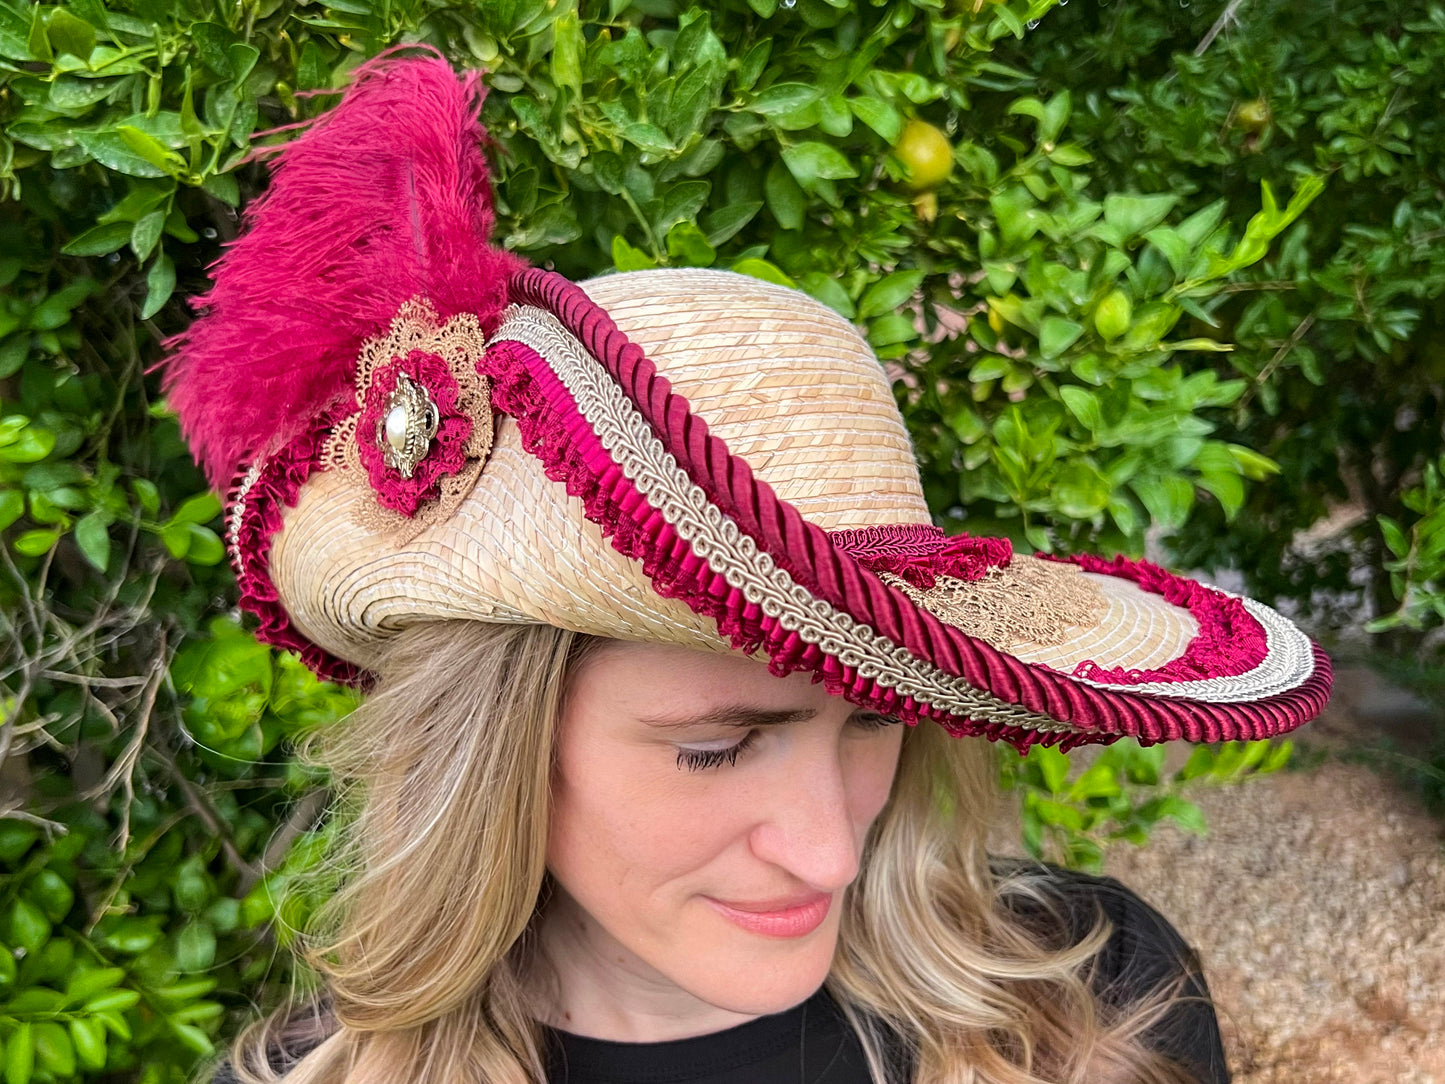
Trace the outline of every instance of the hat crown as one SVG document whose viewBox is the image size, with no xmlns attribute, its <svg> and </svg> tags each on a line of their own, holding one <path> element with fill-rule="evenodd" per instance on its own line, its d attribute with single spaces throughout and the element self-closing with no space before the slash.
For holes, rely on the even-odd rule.
<svg viewBox="0 0 1445 1084">
<path fill-rule="evenodd" d="M 643 351 L 714 435 L 807 519 L 828 530 L 888 523 L 930 523 L 912 446 L 883 367 L 851 322 L 803 292 L 733 272 L 707 269 L 660 269 L 611 274 L 578 284 Z"/>
</svg>

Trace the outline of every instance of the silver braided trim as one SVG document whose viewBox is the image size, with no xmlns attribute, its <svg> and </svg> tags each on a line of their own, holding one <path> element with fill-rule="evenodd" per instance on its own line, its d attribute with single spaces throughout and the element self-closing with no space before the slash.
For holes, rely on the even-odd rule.
<svg viewBox="0 0 1445 1084">
<path fill-rule="evenodd" d="M 962 718 L 1048 732 L 1075 733 L 1086 731 L 995 697 L 914 657 L 909 651 L 818 598 L 796 582 L 729 517 L 725 516 L 668 453 L 641 414 L 596 360 L 545 309 L 513 305 L 493 341 L 510 340 L 530 347 L 546 360 L 573 397 L 588 424 L 613 459 L 652 507 L 658 510 L 698 557 L 784 628 L 857 670 L 860 676 Z"/>
<path fill-rule="evenodd" d="M 605 449 L 652 507 L 656 508 L 698 556 L 780 625 L 881 685 L 963 718 L 1049 732 L 1091 732 L 1002 700 L 929 663 L 801 587 L 731 519 L 714 506 L 665 449 L 644 418 L 599 362 L 549 312 L 538 307 L 513 305 L 493 341 L 507 339 L 529 346 L 546 360 L 572 396 Z M 1313 652 L 1307 636 L 1276 611 L 1249 598 L 1243 602 L 1267 633 L 1267 653 L 1259 666 L 1240 676 L 1184 682 L 1158 682 L 1133 685 L 1086 684 L 1155 698 L 1188 699 L 1208 703 L 1249 702 L 1288 691 L 1302 684 L 1314 672 Z"/>
<path fill-rule="evenodd" d="M 227 517 L 227 544 L 232 555 L 235 569 L 238 575 L 243 575 L 245 571 L 245 555 L 240 551 L 239 538 L 246 509 L 246 502 L 250 492 L 260 478 L 263 460 L 258 458 L 248 469 L 238 486 Z"/>
<path fill-rule="evenodd" d="M 1297 688 L 1312 675 L 1315 667 L 1313 648 L 1308 636 L 1290 621 L 1269 606 L 1252 599 L 1220 591 L 1241 599 L 1248 612 L 1259 622 L 1266 635 L 1266 655 L 1256 667 L 1237 676 L 1174 682 L 1150 682 L 1128 685 L 1113 684 L 1083 679 L 1075 679 L 1095 687 L 1129 692 L 1158 697 L 1186 698 L 1213 703 L 1248 702 L 1259 700 Z"/>
</svg>

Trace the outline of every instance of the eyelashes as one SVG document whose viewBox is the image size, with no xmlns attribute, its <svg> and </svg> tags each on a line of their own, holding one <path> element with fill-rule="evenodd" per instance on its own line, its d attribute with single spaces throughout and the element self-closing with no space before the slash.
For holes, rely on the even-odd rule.
<svg viewBox="0 0 1445 1084">
<path fill-rule="evenodd" d="M 735 765 L 740 755 L 755 743 L 760 733 L 755 727 L 734 745 L 720 749 L 700 749 L 678 748 L 676 763 L 678 770 L 699 771 L 720 767 L 725 764 L 729 766 Z M 900 722 L 896 717 L 874 712 L 864 712 L 853 715 L 848 725 L 872 732 Z"/>
<path fill-rule="evenodd" d="M 755 729 L 750 731 L 737 743 L 724 749 L 702 750 L 681 748 L 677 751 L 677 768 L 697 771 L 717 767 L 723 764 L 734 765 L 741 753 L 755 743 L 759 732 Z"/>
</svg>

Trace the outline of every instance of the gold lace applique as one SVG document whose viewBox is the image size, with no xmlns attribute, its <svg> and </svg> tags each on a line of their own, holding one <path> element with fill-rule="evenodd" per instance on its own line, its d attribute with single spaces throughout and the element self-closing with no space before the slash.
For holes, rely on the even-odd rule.
<svg viewBox="0 0 1445 1084">
<path fill-rule="evenodd" d="M 362 505 L 357 513 L 360 525 L 399 546 L 452 516 L 474 486 L 490 453 L 494 434 L 490 381 L 475 370 L 487 342 L 475 315 L 462 314 L 442 322 L 430 303 L 419 296 L 402 305 L 385 336 L 367 341 L 360 350 L 355 386 L 356 410 L 336 426 L 322 448 L 319 469 L 355 472 L 364 479 L 368 475 L 361 461 L 357 429 L 377 368 L 418 351 L 444 359 L 458 387 L 456 411 L 472 419 L 472 430 L 464 445 L 465 458 L 460 469 L 437 480 L 438 496 L 420 505 L 414 516 L 409 517 L 376 501 Z"/>
<path fill-rule="evenodd" d="M 1000 650 L 1009 651 L 1022 644 L 1047 646 L 1063 642 L 1070 627 L 1096 625 L 1109 606 L 1098 585 L 1081 575 L 1077 566 L 1025 556 L 1017 556 L 1006 566 L 991 569 L 983 578 L 971 582 L 939 574 L 933 589 L 919 589 L 894 573 L 882 573 L 880 579 L 901 591 L 936 618 Z"/>
</svg>

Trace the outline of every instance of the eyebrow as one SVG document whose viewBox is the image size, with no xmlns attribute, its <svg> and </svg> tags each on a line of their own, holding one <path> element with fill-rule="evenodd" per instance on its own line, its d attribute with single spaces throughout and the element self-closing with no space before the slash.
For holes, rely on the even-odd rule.
<svg viewBox="0 0 1445 1084">
<path fill-rule="evenodd" d="M 729 726 L 740 728 L 780 725 L 810 719 L 817 714 L 816 709 L 809 708 L 793 710 L 767 710 L 744 705 L 726 705 L 699 714 L 680 717 L 668 716 L 644 716 L 640 720 L 650 726 L 666 730 L 694 727 Z"/>
</svg>

